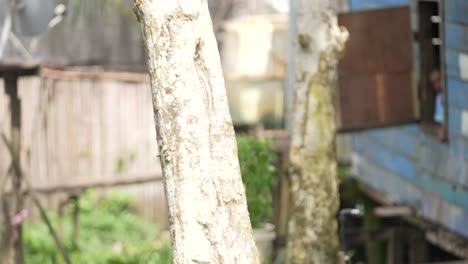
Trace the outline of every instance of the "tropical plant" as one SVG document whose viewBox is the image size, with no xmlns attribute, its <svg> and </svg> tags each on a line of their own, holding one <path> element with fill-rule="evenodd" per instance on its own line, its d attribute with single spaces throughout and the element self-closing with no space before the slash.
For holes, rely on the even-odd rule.
<svg viewBox="0 0 468 264">
<path fill-rule="evenodd" d="M 70 216 L 62 219 L 64 232 L 63 237 L 64 243 L 73 263 L 114 264 L 134 264 L 141 263 L 162 264 L 171 263 L 171 251 L 168 235 L 162 233 L 150 222 L 136 215 L 131 208 L 132 200 L 130 196 L 120 193 L 112 193 L 105 197 L 100 197 L 94 192 L 90 192 L 80 199 L 79 230 L 77 249 L 71 241 L 72 226 Z M 51 237 L 45 224 L 41 222 L 26 223 L 24 230 L 25 252 L 25 263 L 58 264 L 64 263 Z M 55 227 L 57 225 L 57 213 L 48 213 Z"/>
<path fill-rule="evenodd" d="M 254 228 L 261 227 L 262 224 L 271 220 L 272 216 L 272 204 L 273 196 L 272 191 L 274 186 L 276 169 L 275 168 L 275 162 L 277 162 L 278 158 L 273 146 L 273 141 L 269 139 L 252 137 L 243 135 L 237 135 L 238 150 L 238 154 L 242 177 L 246 192 L 248 208 L 250 216 L 251 223 Z"/>
</svg>

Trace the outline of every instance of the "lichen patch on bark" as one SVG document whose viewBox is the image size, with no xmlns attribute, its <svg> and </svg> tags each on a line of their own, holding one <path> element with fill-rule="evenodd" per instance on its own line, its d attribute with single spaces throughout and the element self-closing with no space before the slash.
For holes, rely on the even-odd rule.
<svg viewBox="0 0 468 264">
<path fill-rule="evenodd" d="M 298 20 L 298 45 L 296 51 L 296 76 L 295 95 L 292 109 L 290 163 L 291 168 L 290 172 L 292 200 L 291 216 L 289 224 L 288 245 L 288 263 L 330 264 L 341 263 L 342 259 L 338 244 L 336 215 L 338 207 L 338 188 L 335 155 L 335 114 L 333 101 L 335 89 L 337 82 L 337 64 L 348 35 L 338 27 L 335 15 L 329 6 L 328 1 L 320 0 L 300 0 L 300 4 Z"/>
</svg>

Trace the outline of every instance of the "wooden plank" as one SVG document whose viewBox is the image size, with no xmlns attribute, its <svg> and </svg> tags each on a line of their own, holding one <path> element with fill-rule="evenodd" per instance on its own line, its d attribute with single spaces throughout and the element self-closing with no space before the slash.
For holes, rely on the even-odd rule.
<svg viewBox="0 0 468 264">
<path fill-rule="evenodd" d="M 422 133 L 419 138 L 419 148 L 417 154 L 419 157 L 417 165 L 434 175 L 438 168 L 445 168 L 444 164 L 446 164 L 450 158 L 449 152 L 446 144 L 441 143 L 439 139 L 432 135 L 426 133 Z M 442 178 L 445 177 L 446 172 L 444 171 L 437 175 Z M 447 179 L 451 179 L 451 175 L 447 175 Z"/>
<path fill-rule="evenodd" d="M 451 133 L 450 136 L 450 141 L 454 143 L 450 145 L 450 147 L 451 155 L 455 156 L 463 161 L 468 164 L 468 138 L 467 138 L 459 133 Z M 468 178 L 468 175 L 465 177 L 465 181 L 468 181 L 466 178 Z M 463 171 L 467 174 L 468 174 L 468 170 L 467 171 Z M 468 186 L 468 184 L 465 184 L 465 186 Z"/>
<path fill-rule="evenodd" d="M 412 160 L 417 161 L 419 156 L 417 151 L 419 147 L 419 137 L 414 134 L 407 133 L 401 128 L 398 127 L 394 128 L 390 128 L 378 129 L 369 131 L 369 136 L 373 138 L 381 144 L 387 148 L 408 158 Z"/>
<path fill-rule="evenodd" d="M 456 205 L 450 204 L 443 200 L 436 194 L 429 191 L 423 190 L 409 182 L 403 179 L 365 157 L 356 154 L 352 157 L 356 165 L 356 177 L 376 190 L 387 200 L 392 204 L 397 203 L 411 206 L 421 213 L 421 216 L 432 221 L 443 224 L 446 228 L 450 229 L 459 234 L 468 237 L 468 231 L 466 228 L 466 221 L 468 221 L 468 210 L 462 208 Z"/>
<path fill-rule="evenodd" d="M 10 155 L 14 161 L 16 160 L 19 164 L 21 160 L 21 149 L 22 145 L 21 140 L 21 134 L 22 124 L 21 119 L 22 105 L 18 91 L 18 80 L 20 72 L 18 69 L 11 69 L 11 71 L 4 72 L 4 77 L 5 89 L 10 99 L 10 119 L 11 123 L 10 140 L 11 147 L 10 151 Z M 21 171 L 18 169 L 12 169 L 12 187 L 14 199 L 12 201 L 12 206 L 13 210 L 9 217 L 14 217 L 19 214 L 24 210 L 24 197 L 22 191 L 23 177 Z M 15 263 L 20 264 L 24 263 L 23 234 L 23 229 L 22 222 L 13 226 L 16 237 L 13 241 L 13 252 Z"/>
<path fill-rule="evenodd" d="M 445 24 L 445 39 L 446 47 L 450 49 L 456 50 L 464 52 L 468 52 L 468 26 L 466 25 L 457 24 L 447 21 Z"/>
<path fill-rule="evenodd" d="M 407 125 L 397 127 L 400 129 L 401 129 L 407 133 L 412 135 L 416 135 L 420 133 L 420 128 L 418 124 L 411 124 Z"/>
<path fill-rule="evenodd" d="M 377 165 L 368 160 L 364 159 L 361 163 L 361 169 L 358 177 L 363 179 L 392 201 L 407 204 L 412 204 L 418 211 L 422 211 L 433 220 L 441 221 L 448 225 L 450 224 L 459 230 L 464 230 L 462 222 L 468 216 L 463 216 L 463 212 L 461 215 L 462 219 L 458 219 L 460 218 L 459 210 L 464 210 L 459 207 L 449 204 L 441 199 L 435 194 L 421 189 L 410 183 L 403 180 L 396 175 Z M 449 210 L 447 217 L 441 215 L 442 211 L 439 210 Z M 360 176 L 367 173 L 367 176 L 362 177 Z"/>
<path fill-rule="evenodd" d="M 276 198 L 274 202 L 274 217 L 273 222 L 275 226 L 276 237 L 275 242 L 275 248 L 284 248 L 286 244 L 288 221 L 290 213 L 289 209 L 290 199 L 290 191 L 289 180 L 287 176 L 288 156 L 289 156 L 287 151 L 283 151 L 285 152 L 280 153 L 280 170 L 278 173 L 278 182 L 275 194 Z"/>
<path fill-rule="evenodd" d="M 336 158 L 337 160 L 340 165 L 350 165 L 351 161 L 352 142 L 351 137 L 353 135 L 344 133 L 342 134 L 337 134 L 336 139 Z"/>
<path fill-rule="evenodd" d="M 460 75 L 459 60 L 460 51 L 457 51 L 452 49 L 446 48 L 445 51 L 446 71 L 446 72 L 448 79 L 452 77 L 453 78 L 455 78 L 460 79 Z"/>
<path fill-rule="evenodd" d="M 442 199 L 446 201 L 468 209 L 468 200 L 457 198 L 454 197 L 463 197 L 468 194 L 468 190 L 464 188 L 455 188 L 461 183 L 452 181 L 461 179 L 450 178 L 451 182 L 444 178 L 434 176 L 435 171 L 429 171 L 416 165 L 416 163 L 404 157 L 388 151 L 386 148 L 380 145 L 375 141 L 369 138 L 363 138 L 356 141 L 358 146 L 354 149 L 363 156 L 395 174 L 427 191 L 437 193 Z M 430 158 L 423 153 L 421 160 L 433 160 L 433 163 L 439 164 L 436 158 Z M 435 153 L 434 151 L 427 148 L 427 153 Z M 448 156 L 442 153 L 437 153 L 443 156 Z"/>
<path fill-rule="evenodd" d="M 404 217 L 403 219 L 414 225 L 419 227 L 425 231 L 425 238 L 432 243 L 461 258 L 468 258 L 468 243 L 467 238 L 461 236 L 429 220 L 425 219 L 420 216 L 414 214 L 410 217 Z M 361 184 L 360 189 L 368 195 L 372 199 L 384 205 L 394 205 L 395 203 L 388 198 L 380 194 L 377 190 L 372 187 L 365 184 Z"/>
<path fill-rule="evenodd" d="M 78 67 L 62 69 L 58 69 L 43 67 L 40 72 L 40 74 L 42 77 L 60 80 L 77 81 L 81 81 L 90 79 L 93 80 L 105 80 L 119 82 L 127 82 L 140 83 L 145 82 L 149 83 L 149 77 L 147 73 L 139 72 L 121 72 L 117 71 L 107 70 L 101 67 Z"/>
<path fill-rule="evenodd" d="M 338 20 L 340 26 L 345 26 L 350 33 L 350 38 L 346 44 L 346 52 L 339 64 L 338 106 L 339 112 L 338 131 L 349 131 L 394 125 L 414 122 L 418 117 L 419 112 L 416 105 L 416 93 L 413 85 L 412 40 L 410 13 L 409 7 L 400 7 L 361 12 L 348 13 L 339 15 Z"/>
<path fill-rule="evenodd" d="M 378 216 L 379 217 L 398 217 L 407 216 L 413 214 L 412 209 L 406 206 L 377 206 L 379 207 L 375 207 L 373 211 L 374 215 Z"/>
<path fill-rule="evenodd" d="M 39 65 L 37 64 L 21 63 L 9 63 L 4 61 L 0 61 L 0 77 L 4 77 L 10 75 L 24 76 L 35 75 L 37 74 L 39 70 Z"/>
<path fill-rule="evenodd" d="M 462 118 L 462 113 L 463 109 L 458 108 L 451 105 L 449 105 L 448 108 L 448 114 L 449 118 L 448 123 L 448 132 L 450 133 L 454 133 L 461 134 L 462 130 L 462 122 L 461 124 Z"/>
<path fill-rule="evenodd" d="M 369 9 L 382 8 L 395 6 L 406 5 L 409 3 L 408 0 L 350 0 L 350 9 L 353 11 L 367 10 Z"/>
<path fill-rule="evenodd" d="M 362 182 L 372 187 L 375 191 L 374 196 L 386 198 L 384 199 L 392 202 L 383 204 L 393 204 L 404 201 L 404 204 L 416 209 L 420 205 L 423 192 L 420 187 L 396 175 L 372 160 L 358 153 L 353 153 L 353 169 L 355 169 L 354 176 Z"/>
<path fill-rule="evenodd" d="M 450 78 L 449 78 L 447 83 L 448 91 L 448 97 L 447 99 L 448 105 L 458 108 L 464 109 L 468 109 L 468 82 L 465 82 L 458 79 Z"/>
<path fill-rule="evenodd" d="M 445 11 L 445 19 L 448 21 L 455 23 L 461 23 L 468 24 L 468 4 L 466 0 L 446 0 L 444 5 Z"/>
<path fill-rule="evenodd" d="M 468 82 L 468 52 L 466 52 L 450 49 L 445 49 L 446 59 L 446 64 L 447 74 L 448 78 L 450 78 L 461 81 Z"/>
<path fill-rule="evenodd" d="M 434 175 L 438 178 L 444 179 L 449 182 L 468 187 L 468 164 L 462 154 L 455 154 L 447 148 L 447 145 L 441 143 L 431 136 L 422 133 L 414 135 L 412 143 L 404 141 L 402 144 L 407 144 L 412 147 L 407 149 L 407 151 L 412 151 L 414 155 L 409 155 L 397 147 L 399 144 L 386 137 L 376 139 L 375 135 L 386 133 L 387 129 L 383 130 L 379 129 L 374 131 L 359 134 L 354 136 L 355 147 L 364 144 L 368 141 L 360 142 L 369 138 L 378 144 L 377 148 L 385 148 L 395 155 L 401 155 L 411 159 L 420 170 L 424 173 Z M 468 158 L 468 143 L 457 141 L 460 136 L 454 137 L 452 134 L 451 139 L 458 144 L 451 144 L 451 149 L 455 148 L 462 153 L 466 153 Z M 404 128 L 397 128 L 389 130 L 394 130 L 395 136 L 394 140 L 398 142 L 399 136 L 403 135 Z"/>
<path fill-rule="evenodd" d="M 468 261 L 462 260 L 458 261 L 452 261 L 436 262 L 426 262 L 423 264 L 468 264 Z"/>
<path fill-rule="evenodd" d="M 110 177 L 104 177 L 101 179 L 89 179 L 73 181 L 43 185 L 36 185 L 32 187 L 33 191 L 40 194 L 52 194 L 62 192 L 81 192 L 87 189 L 92 188 L 105 188 L 121 186 L 144 184 L 145 183 L 161 182 L 163 178 L 162 179 L 162 174 L 154 173 L 156 174 L 142 175 L 122 175 Z M 11 194 L 11 190 L 7 190 L 5 194 Z M 27 192 L 25 189 L 23 192 Z"/>
<path fill-rule="evenodd" d="M 393 153 L 373 140 L 369 138 L 362 138 L 358 143 L 356 150 L 363 155 L 370 158 L 383 166 L 394 173 L 411 181 L 416 182 L 418 170 L 413 161 L 403 156 Z"/>
</svg>

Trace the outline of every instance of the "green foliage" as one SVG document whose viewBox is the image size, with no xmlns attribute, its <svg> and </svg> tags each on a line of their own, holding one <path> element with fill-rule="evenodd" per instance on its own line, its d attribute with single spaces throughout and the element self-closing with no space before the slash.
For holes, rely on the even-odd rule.
<svg viewBox="0 0 468 264">
<path fill-rule="evenodd" d="M 243 182 L 245 187 L 251 223 L 254 228 L 260 227 L 262 223 L 271 221 L 272 215 L 272 193 L 276 170 L 274 164 L 278 159 L 271 140 L 254 138 L 254 137 L 243 136 L 237 136 L 238 150 L 238 154 Z"/>
<path fill-rule="evenodd" d="M 104 197 L 100 197 L 94 192 L 89 192 L 80 197 L 79 232 L 76 248 L 72 242 L 72 223 L 71 214 L 72 206 L 65 208 L 65 216 L 62 220 L 64 241 L 66 249 L 69 253 L 73 263 L 108 264 L 162 264 L 171 263 L 171 248 L 168 235 L 161 234 L 153 224 L 143 219 L 132 212 L 132 201 L 129 196 L 118 193 L 112 193 Z M 272 213 L 272 191 L 276 172 L 274 164 L 277 160 L 277 156 L 273 148 L 273 144 L 271 140 L 242 136 L 237 136 L 238 152 L 243 181 L 245 186 L 251 222 L 254 228 L 260 227 L 262 223 L 271 221 Z M 64 263 L 45 224 L 40 222 L 26 223 L 24 227 L 25 263 L 40 264 L 60 264 Z M 57 214 L 50 212 L 49 216 L 54 226 L 57 227 Z"/>
<path fill-rule="evenodd" d="M 73 246 L 71 235 L 72 231 L 71 208 L 67 208 L 66 217 L 62 220 L 64 231 L 64 242 L 67 250 L 70 254 L 73 263 L 108 264 L 138 264 L 142 263 L 157 264 L 171 263 L 171 253 L 169 237 L 158 232 L 157 228 L 151 223 L 134 214 L 131 209 L 132 201 L 129 196 L 116 193 L 112 193 L 104 198 L 100 198 L 93 192 L 88 192 L 80 201 L 79 236 L 77 248 Z M 27 223 L 24 230 L 25 252 L 25 263 L 56 264 L 64 263 L 45 224 L 39 222 L 35 223 Z M 57 225 L 57 215 L 53 213 L 48 213 L 55 227 Z"/>
<path fill-rule="evenodd" d="M 100 16 L 105 16 L 117 12 L 126 18 L 130 21 L 136 23 L 137 21 L 135 14 L 133 12 L 131 5 L 128 4 L 121 0 L 82 0 L 78 1 L 72 0 L 65 0 L 61 1 L 67 6 L 67 11 L 71 16 L 75 24 L 79 16 L 85 16 L 89 20 L 94 20 Z"/>
<path fill-rule="evenodd" d="M 126 170 L 129 165 L 130 165 L 135 161 L 136 157 L 135 153 L 129 152 L 128 150 L 122 149 L 118 155 L 115 166 L 115 172 L 117 173 L 121 173 L 125 170 Z"/>
</svg>

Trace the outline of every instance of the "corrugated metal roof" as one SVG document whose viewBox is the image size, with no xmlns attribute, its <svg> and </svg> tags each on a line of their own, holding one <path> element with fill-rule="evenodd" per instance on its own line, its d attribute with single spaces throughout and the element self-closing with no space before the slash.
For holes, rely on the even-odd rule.
<svg viewBox="0 0 468 264">
<path fill-rule="evenodd" d="M 79 4 L 69 4 L 63 21 L 53 28 L 35 37 L 27 37 L 17 36 L 32 56 L 27 56 L 17 48 L 11 40 L 9 42 L 3 56 L 0 60 L 2 62 L 36 62 L 49 64 L 72 65 L 91 65 L 95 64 L 104 65 L 144 65 L 144 51 L 139 28 L 131 8 L 132 0 L 110 0 L 106 1 L 80 0 Z M 9 0 L 0 0 L 4 2 Z"/>
<path fill-rule="evenodd" d="M 9 41 L 4 53 L 0 58 L 0 64 L 11 63 L 19 64 L 24 63 L 56 64 L 63 65 L 101 65 L 113 67 L 117 66 L 129 68 L 145 66 L 144 50 L 139 27 L 132 10 L 133 0 L 81 0 L 77 1 L 69 0 L 40 0 L 45 2 L 64 3 L 66 7 L 66 12 L 62 21 L 55 27 L 35 37 L 26 37 L 15 34 L 18 39 L 17 44 Z M 278 9 L 287 7 L 288 0 L 211 0 L 209 6 L 212 14 L 220 11 L 219 5 L 230 5 L 226 13 L 221 16 L 223 20 L 248 14 L 267 14 L 278 13 Z M 0 13 L 0 25 L 4 25 L 5 7 Z M 0 0 L 0 6 L 8 6 L 9 0 Z M 24 48 L 18 48 L 19 41 Z M 43 12 L 49 15 L 52 12 Z"/>
</svg>

